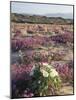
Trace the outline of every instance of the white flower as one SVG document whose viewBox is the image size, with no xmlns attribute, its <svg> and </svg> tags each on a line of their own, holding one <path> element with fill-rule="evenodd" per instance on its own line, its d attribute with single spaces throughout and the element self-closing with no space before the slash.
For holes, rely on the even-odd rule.
<svg viewBox="0 0 76 100">
<path fill-rule="evenodd" d="M 51 77 L 59 76 L 57 71 L 52 67 L 54 66 L 52 66 L 47 63 L 43 63 L 43 65 L 44 69 L 40 71 L 43 73 L 43 76 L 48 77 L 49 75 L 50 74 L 50 78 Z M 49 68 L 50 73 L 49 73 L 48 72 L 49 71 L 45 71 L 48 69 L 45 68 Z"/>
<path fill-rule="evenodd" d="M 43 66 L 48 66 L 48 63 L 43 63 Z"/>
<path fill-rule="evenodd" d="M 51 69 L 52 68 L 54 67 L 50 65 L 46 66 Z"/>
<path fill-rule="evenodd" d="M 31 71 L 30 74 L 30 76 L 33 76 L 34 72 L 35 71 Z"/>
<path fill-rule="evenodd" d="M 48 85 L 47 87 L 46 85 L 44 89 L 48 89 Z"/>
<path fill-rule="evenodd" d="M 35 64 L 32 68 L 32 70 L 33 72 L 36 68 Z"/>
<path fill-rule="evenodd" d="M 47 63 L 43 63 L 43 66 L 50 68 L 52 68 L 52 66 Z"/>
<path fill-rule="evenodd" d="M 42 82 L 39 80 L 38 83 L 39 84 Z"/>
<path fill-rule="evenodd" d="M 59 76 L 57 71 L 53 68 L 52 67 L 50 74 L 51 77 Z"/>
<path fill-rule="evenodd" d="M 48 75 L 48 72 L 43 69 L 40 70 L 44 77 L 48 77 L 49 73 Z"/>
<path fill-rule="evenodd" d="M 33 76 L 34 72 L 35 68 L 36 70 L 35 64 L 31 70 L 30 75 L 31 76 Z"/>
</svg>

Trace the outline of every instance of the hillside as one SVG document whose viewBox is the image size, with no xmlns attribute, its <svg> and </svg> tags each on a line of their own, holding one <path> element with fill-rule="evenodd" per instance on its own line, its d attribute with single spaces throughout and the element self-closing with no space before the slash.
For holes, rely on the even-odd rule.
<svg viewBox="0 0 76 100">
<path fill-rule="evenodd" d="M 71 19 L 66 19 L 59 17 L 49 17 L 37 15 L 32 15 L 22 14 L 12 13 L 11 16 L 11 20 L 12 22 L 23 23 L 31 23 L 35 24 L 33 23 L 40 24 L 73 24 L 73 20 Z"/>
</svg>

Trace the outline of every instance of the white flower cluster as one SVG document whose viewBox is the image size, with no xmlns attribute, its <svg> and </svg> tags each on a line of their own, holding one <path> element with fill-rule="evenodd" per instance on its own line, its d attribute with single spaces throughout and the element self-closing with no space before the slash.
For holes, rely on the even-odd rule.
<svg viewBox="0 0 76 100">
<path fill-rule="evenodd" d="M 44 77 L 48 77 L 49 75 L 49 73 L 43 69 L 40 69 L 40 70 Z"/>
<path fill-rule="evenodd" d="M 57 71 L 52 67 L 54 66 L 52 66 L 47 63 L 42 63 L 41 66 L 44 66 L 40 68 L 40 72 L 42 73 L 44 77 L 48 77 L 50 74 L 50 77 L 54 78 L 55 76 L 59 76 Z M 36 68 L 36 66 L 34 65 L 30 73 L 30 76 L 33 76 L 34 72 L 34 71 Z M 48 67 L 49 72 L 46 70 Z"/>
<path fill-rule="evenodd" d="M 50 77 L 54 78 L 55 76 L 59 76 L 58 73 L 53 67 L 53 66 L 49 65 L 48 63 L 43 63 L 43 68 L 40 69 L 41 73 L 43 73 L 43 75 L 44 77 L 48 77 L 50 75 Z M 49 72 L 46 70 L 47 67 L 49 69 Z M 44 67 L 46 67 L 44 68 Z M 50 72 L 50 73 L 49 73 Z"/>
</svg>

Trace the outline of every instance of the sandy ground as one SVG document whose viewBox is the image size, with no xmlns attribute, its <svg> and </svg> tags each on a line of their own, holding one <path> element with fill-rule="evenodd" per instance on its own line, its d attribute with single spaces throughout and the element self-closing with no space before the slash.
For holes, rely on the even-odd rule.
<svg viewBox="0 0 76 100">
<path fill-rule="evenodd" d="M 63 84 L 63 85 L 60 91 L 60 95 L 68 95 L 73 94 L 73 86 L 67 84 Z"/>
</svg>

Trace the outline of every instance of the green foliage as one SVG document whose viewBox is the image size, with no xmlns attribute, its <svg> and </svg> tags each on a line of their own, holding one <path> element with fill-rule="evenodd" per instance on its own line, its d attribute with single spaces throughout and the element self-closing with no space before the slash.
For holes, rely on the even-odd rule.
<svg viewBox="0 0 76 100">
<path fill-rule="evenodd" d="M 50 74 L 51 73 L 50 68 L 46 67 L 46 69 L 45 69 L 48 74 L 48 76 L 45 75 L 44 77 L 44 74 L 47 74 L 43 72 L 43 74 L 40 67 L 43 67 L 39 65 L 38 67 L 37 65 L 34 71 L 33 78 L 31 82 L 31 90 L 34 92 L 35 96 L 45 96 L 51 93 L 52 94 L 56 94 L 57 94 L 56 90 L 57 91 L 60 89 L 61 81 L 59 76 L 51 77 Z M 51 88 L 53 91 L 53 93 L 52 93 Z"/>
</svg>

